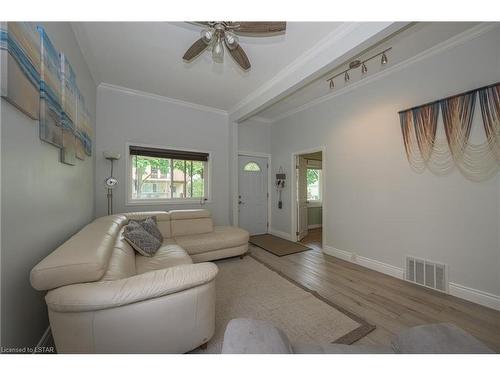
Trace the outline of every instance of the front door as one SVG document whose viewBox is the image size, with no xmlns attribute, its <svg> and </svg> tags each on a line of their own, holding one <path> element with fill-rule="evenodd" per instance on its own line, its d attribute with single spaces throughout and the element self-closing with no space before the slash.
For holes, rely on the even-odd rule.
<svg viewBox="0 0 500 375">
<path fill-rule="evenodd" d="M 252 235 L 267 233 L 268 201 L 267 195 L 268 191 L 268 159 L 264 157 L 258 157 L 239 155 L 239 226 L 248 231 Z"/>
</svg>

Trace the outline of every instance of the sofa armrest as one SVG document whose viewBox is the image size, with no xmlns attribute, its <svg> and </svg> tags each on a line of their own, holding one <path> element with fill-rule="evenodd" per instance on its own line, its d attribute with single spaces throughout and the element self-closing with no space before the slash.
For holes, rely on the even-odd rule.
<svg viewBox="0 0 500 375">
<path fill-rule="evenodd" d="M 99 310 L 117 307 L 175 293 L 201 285 L 206 284 L 214 280 L 218 272 L 217 266 L 212 263 L 201 263 L 197 264 L 182 265 L 136 275 L 125 279 L 68 285 L 51 291 L 46 296 L 46 300 L 49 310 L 63 312 L 77 312 Z"/>
</svg>

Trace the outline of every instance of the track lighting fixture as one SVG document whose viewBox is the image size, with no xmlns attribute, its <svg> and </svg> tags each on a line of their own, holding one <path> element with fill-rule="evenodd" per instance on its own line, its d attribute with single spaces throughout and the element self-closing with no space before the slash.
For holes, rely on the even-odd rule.
<svg viewBox="0 0 500 375">
<path fill-rule="evenodd" d="M 387 64 L 388 60 L 386 55 L 385 52 L 385 50 L 382 54 L 381 60 L 381 64 L 383 65 Z"/>
<path fill-rule="evenodd" d="M 361 75 L 363 76 L 368 73 L 368 69 L 366 63 L 371 60 L 381 55 L 381 65 L 385 65 L 389 62 L 386 53 L 392 49 L 392 46 L 386 49 L 362 61 L 358 59 L 353 60 L 349 63 L 349 67 L 345 70 L 327 79 L 330 89 L 334 89 L 335 86 L 334 79 L 344 74 L 345 83 L 349 82 L 350 78 L 349 71 L 356 69 L 361 67 Z"/>
</svg>

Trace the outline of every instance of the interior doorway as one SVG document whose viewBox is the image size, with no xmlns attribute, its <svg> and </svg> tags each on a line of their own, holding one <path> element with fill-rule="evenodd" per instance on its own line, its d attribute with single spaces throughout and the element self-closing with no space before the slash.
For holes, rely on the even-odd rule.
<svg viewBox="0 0 500 375">
<path fill-rule="evenodd" d="M 295 153 L 293 159 L 295 167 L 294 180 L 292 184 L 293 188 L 293 197 L 292 202 L 294 206 L 292 210 L 292 220 L 296 240 L 316 249 L 322 249 L 324 237 L 323 229 L 324 217 L 324 201 L 323 192 L 325 191 L 324 156 L 324 148 Z"/>
</svg>

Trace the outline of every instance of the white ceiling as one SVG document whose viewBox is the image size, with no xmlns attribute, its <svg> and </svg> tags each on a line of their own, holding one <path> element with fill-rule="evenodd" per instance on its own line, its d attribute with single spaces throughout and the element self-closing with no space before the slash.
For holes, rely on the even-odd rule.
<svg viewBox="0 0 500 375">
<path fill-rule="evenodd" d="M 367 63 L 368 71 L 367 77 L 404 61 L 468 29 L 477 25 L 477 23 L 465 22 L 438 22 L 434 23 L 418 23 L 411 25 L 377 45 L 372 47 L 358 57 L 364 59 L 389 47 L 393 49 L 388 53 L 389 63 L 382 68 L 379 58 Z M 346 84 L 342 75 L 335 80 L 335 89 L 330 89 L 326 79 L 346 69 L 347 63 L 301 88 L 282 100 L 266 108 L 256 115 L 258 119 L 270 122 L 274 122 L 324 99 L 336 94 L 344 89 L 354 85 L 362 79 L 359 69 L 350 73 L 350 81 Z"/>
<path fill-rule="evenodd" d="M 182 57 L 187 48 L 199 37 L 200 27 L 188 23 L 152 22 L 82 22 L 72 24 L 74 31 L 90 70 L 97 84 L 105 83 L 155 94 L 228 111 L 327 36 L 335 31 L 342 23 L 308 22 L 288 22 L 286 34 L 267 37 L 240 37 L 240 43 L 251 61 L 252 67 L 248 72 L 242 71 L 227 52 L 223 64 L 213 63 L 209 49 L 189 64 L 182 61 Z"/>
</svg>

